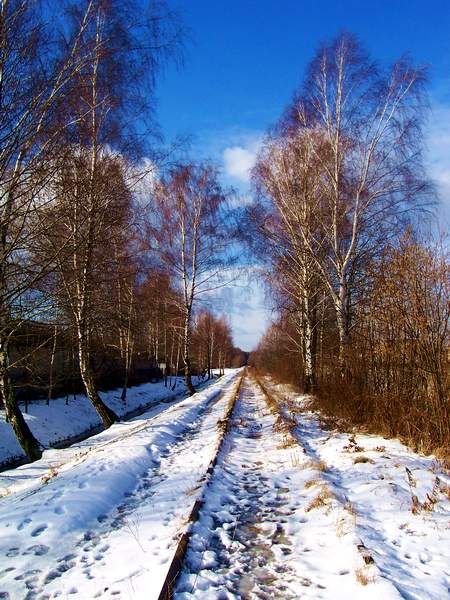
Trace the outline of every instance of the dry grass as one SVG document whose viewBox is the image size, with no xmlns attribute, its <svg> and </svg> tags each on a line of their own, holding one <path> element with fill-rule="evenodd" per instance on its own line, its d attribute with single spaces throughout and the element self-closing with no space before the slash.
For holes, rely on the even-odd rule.
<svg viewBox="0 0 450 600">
<path fill-rule="evenodd" d="M 355 573 L 356 577 L 356 579 L 360 585 L 365 586 L 375 581 L 375 577 L 373 576 L 369 576 L 365 568 L 361 566 L 361 568 L 356 569 Z"/>
<path fill-rule="evenodd" d="M 411 512 L 414 514 L 418 514 L 423 511 L 431 512 L 434 508 L 434 506 L 438 501 L 438 496 L 441 483 L 439 477 L 436 477 L 430 494 L 427 493 L 427 498 L 425 502 L 421 503 L 417 495 L 413 491 L 417 484 L 416 480 L 409 468 L 405 467 L 408 483 L 410 488 L 411 500 Z"/>
<path fill-rule="evenodd" d="M 411 493 L 411 512 L 414 514 L 418 514 L 423 511 L 432 512 L 435 506 L 439 501 L 439 494 L 442 493 L 450 500 L 450 492 L 448 486 L 442 483 L 439 477 L 436 476 L 433 485 L 431 492 L 426 494 L 426 499 L 424 502 L 420 502 L 416 494 L 413 493 L 412 488 L 415 487 L 415 482 L 409 469 L 406 469 Z"/>
<path fill-rule="evenodd" d="M 286 449 L 291 448 L 298 445 L 297 441 L 293 438 L 291 434 L 287 433 L 284 433 L 281 441 L 277 446 L 278 449 Z"/>
<path fill-rule="evenodd" d="M 443 493 L 450 502 L 450 486 L 447 485 L 443 483 L 441 485 L 441 493 Z"/>
<path fill-rule="evenodd" d="M 344 446 L 343 449 L 344 450 L 350 453 L 355 453 L 362 452 L 366 449 L 363 447 L 358 445 L 354 436 L 355 435 L 351 435 L 350 437 L 349 435 L 349 441 L 348 445 Z"/>
<path fill-rule="evenodd" d="M 294 450 L 291 454 L 290 459 L 290 463 L 292 468 L 296 468 L 300 467 L 301 463 L 301 459 L 300 454 L 298 450 Z"/>
<path fill-rule="evenodd" d="M 47 484 L 48 482 L 59 474 L 58 470 L 54 467 L 51 467 L 48 473 L 42 476 L 41 479 L 42 483 Z"/>
<path fill-rule="evenodd" d="M 307 489 L 311 488 L 311 487 L 319 485 L 320 482 L 319 481 L 315 479 L 311 479 L 305 483 L 304 488 Z"/>
<path fill-rule="evenodd" d="M 269 393 L 265 387 L 255 375 L 254 377 L 255 381 L 260 387 L 264 395 L 267 404 L 271 412 L 276 415 L 273 427 L 274 433 L 282 435 L 282 441 L 276 446 L 280 449 L 288 449 L 299 445 L 296 438 L 293 434 L 293 431 L 297 424 L 296 420 L 290 415 L 284 413 L 281 408 L 277 397 L 273 392 Z M 296 464 L 292 466 L 299 466 L 300 461 L 296 460 Z"/>
<path fill-rule="evenodd" d="M 330 417 L 336 419 L 333 424 L 343 433 L 353 429 L 357 432 L 373 433 L 389 438 L 398 438 L 415 451 L 436 456 L 444 468 L 450 468 L 450 447 L 448 443 L 450 427 L 447 400 L 440 399 L 432 391 L 432 386 L 425 380 L 417 385 L 412 384 L 416 369 L 411 372 L 411 378 L 401 379 L 405 382 L 405 388 L 388 391 L 378 389 L 370 379 L 365 364 L 359 364 L 358 356 L 352 356 L 351 379 L 343 379 L 339 377 L 339 369 L 330 364 L 330 376 L 320 383 L 319 392 L 315 400 L 314 408 L 322 413 L 324 418 Z M 352 453 L 358 451 L 357 444 L 350 444 L 347 450 Z M 424 406 L 434 407 L 432 413 L 423 409 Z M 383 445 L 376 449 L 383 453 Z"/>
<path fill-rule="evenodd" d="M 351 503 L 352 502 L 347 501 L 344 505 L 344 510 L 346 511 L 351 515 L 356 518 L 357 513 L 354 507 Z"/>
<path fill-rule="evenodd" d="M 349 520 L 344 517 L 340 517 L 342 518 L 337 519 L 335 523 L 337 537 L 342 537 L 350 532 L 352 528 L 352 524 L 350 524 Z"/>
<path fill-rule="evenodd" d="M 312 500 L 306 508 L 305 511 L 306 512 L 323 507 L 327 505 L 327 501 L 333 497 L 327 485 L 323 484 L 318 495 Z"/>
<path fill-rule="evenodd" d="M 450 446 L 441 446 L 434 449 L 433 453 L 443 466 L 449 469 L 450 469 Z"/>
<path fill-rule="evenodd" d="M 355 458 L 353 462 L 354 464 L 365 463 L 369 463 L 374 464 L 374 460 L 368 457 L 363 455 L 364 456 L 359 456 Z"/>
<path fill-rule="evenodd" d="M 318 460 L 312 459 L 304 463 L 303 467 L 306 469 L 311 469 L 316 470 L 320 472 L 326 472 L 327 470 L 327 466 L 325 462 L 321 460 Z"/>
</svg>

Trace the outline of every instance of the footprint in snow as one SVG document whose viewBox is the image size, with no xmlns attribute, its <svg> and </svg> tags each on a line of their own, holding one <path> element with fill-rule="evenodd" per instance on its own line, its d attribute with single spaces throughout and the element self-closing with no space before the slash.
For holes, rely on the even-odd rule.
<svg viewBox="0 0 450 600">
<path fill-rule="evenodd" d="M 1 578 L 8 573 L 14 571 L 15 569 L 15 567 L 10 567 L 6 568 L 1 571 L 0 572 L 0 578 Z"/>
<path fill-rule="evenodd" d="M 31 534 L 32 537 L 37 537 L 41 535 L 48 527 L 48 525 L 47 524 L 43 524 L 33 530 Z"/>
<path fill-rule="evenodd" d="M 46 585 L 56 579 L 60 577 L 61 577 L 62 573 L 55 569 L 52 569 L 47 575 L 44 581 L 44 585 Z"/>
<path fill-rule="evenodd" d="M 28 555 L 32 554 L 36 556 L 42 556 L 48 553 L 49 549 L 49 547 L 45 545 L 41 544 L 37 544 L 27 548 L 22 554 L 23 555 Z"/>
<path fill-rule="evenodd" d="M 40 569 L 32 569 L 34 570 L 29 570 L 16 576 L 14 579 L 20 581 L 28 577 L 33 577 L 37 575 L 42 572 Z"/>
<path fill-rule="evenodd" d="M 57 560 L 57 562 L 64 562 L 71 561 L 77 557 L 78 556 L 74 553 L 71 553 Z"/>
<path fill-rule="evenodd" d="M 36 590 L 36 589 L 38 585 L 38 578 L 39 577 L 35 576 L 25 580 L 25 585 L 28 590 L 30 590 L 26 597 L 27 600 L 30 599 L 35 598 L 37 593 L 38 593 L 43 590 Z"/>
<path fill-rule="evenodd" d="M 65 562 L 61 562 L 57 568 L 57 571 L 61 572 L 59 573 L 64 573 L 66 572 L 75 566 L 76 563 L 73 561 L 63 561 Z"/>
<path fill-rule="evenodd" d="M 15 557 L 19 555 L 19 548 L 17 547 L 13 547 L 9 549 L 6 554 L 6 557 Z"/>
<path fill-rule="evenodd" d="M 20 531 L 24 529 L 28 524 L 32 522 L 32 519 L 30 518 L 26 518 L 17 526 L 17 530 Z"/>
<path fill-rule="evenodd" d="M 55 508 L 53 512 L 58 515 L 63 515 L 65 513 L 65 509 L 63 507 L 59 507 L 59 506 Z"/>
</svg>

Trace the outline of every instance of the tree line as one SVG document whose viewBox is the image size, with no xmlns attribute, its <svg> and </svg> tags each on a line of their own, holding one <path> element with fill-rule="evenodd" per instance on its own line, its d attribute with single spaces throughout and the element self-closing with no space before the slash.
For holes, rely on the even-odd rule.
<svg viewBox="0 0 450 600">
<path fill-rule="evenodd" d="M 228 192 L 220 186 L 217 170 L 208 163 L 176 162 L 156 151 L 158 132 L 154 117 L 155 83 L 160 69 L 180 51 L 183 30 L 164 2 L 143 3 L 132 0 L 88 0 L 49 4 L 33 0 L 4 0 L 0 7 L 0 381 L 0 396 L 7 418 L 28 457 L 38 459 L 43 450 L 24 419 L 14 388 L 19 373 L 34 385 L 40 377 L 50 399 L 63 378 L 74 379 L 87 396 L 107 428 L 118 418 L 99 396 L 99 372 L 120 373 L 123 401 L 134 370 L 164 363 L 169 377 L 183 369 L 189 393 L 195 392 L 191 374 L 224 367 L 241 360 L 241 353 L 234 348 L 229 323 L 206 309 L 199 311 L 198 300 L 222 285 L 223 273 L 233 264 L 233 238 L 227 225 Z"/>
<path fill-rule="evenodd" d="M 272 131 L 266 137 L 252 173 L 258 201 L 246 212 L 253 236 L 249 242 L 268 268 L 267 285 L 279 316 L 251 356 L 251 362 L 301 386 L 305 392 L 315 394 L 322 408 L 387 434 L 402 435 L 422 450 L 444 452 L 450 438 L 450 423 L 448 399 L 449 320 L 449 274 L 448 245 L 442 237 L 427 233 L 431 228 L 434 191 L 426 175 L 423 158 L 423 131 L 426 103 L 424 70 L 403 58 L 386 70 L 373 61 L 354 35 L 344 34 L 319 49 L 311 62 L 304 83 Z"/>
</svg>

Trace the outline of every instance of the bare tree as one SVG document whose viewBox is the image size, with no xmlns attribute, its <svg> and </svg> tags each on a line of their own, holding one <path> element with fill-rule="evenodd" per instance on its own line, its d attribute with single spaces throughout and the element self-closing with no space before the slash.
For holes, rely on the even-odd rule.
<svg viewBox="0 0 450 600">
<path fill-rule="evenodd" d="M 313 390 L 316 384 L 316 356 L 318 317 L 318 306 L 321 300 L 321 279 L 317 271 L 316 261 L 323 261 L 322 238 L 323 234 L 320 227 L 323 196 L 322 173 L 317 157 L 324 152 L 324 140 L 309 132 L 293 133 L 266 139 L 253 171 L 253 177 L 258 190 L 270 198 L 272 207 L 261 221 L 260 232 L 269 240 L 275 271 L 268 283 L 277 292 L 276 296 L 286 305 L 286 297 L 293 307 L 291 314 L 295 319 L 302 360 L 303 386 L 306 392 Z M 311 255 L 312 248 L 316 254 Z"/>
<path fill-rule="evenodd" d="M 53 181 L 54 191 L 59 200 L 51 210 L 47 210 L 45 216 L 53 225 L 42 240 L 43 254 L 48 253 L 56 255 L 54 270 L 60 287 L 57 293 L 57 303 L 66 308 L 77 338 L 78 355 L 81 377 L 88 396 L 105 425 L 109 426 L 117 417 L 103 402 L 96 389 L 92 353 L 94 335 L 101 336 L 101 329 L 110 310 L 111 269 L 114 264 L 114 249 L 126 230 L 130 208 L 130 193 L 123 178 L 122 161 L 113 156 L 102 155 L 99 151 L 95 159 L 95 173 L 93 178 L 90 150 L 68 159 L 60 173 Z"/>
<path fill-rule="evenodd" d="M 92 15 L 81 37 L 81 47 L 86 59 L 78 73 L 64 107 L 72 122 L 65 139 L 68 155 L 52 182 L 58 200 L 53 219 L 55 226 L 46 238 L 52 250 L 65 246 L 66 251 L 58 254 L 54 267 L 58 272 L 66 294 L 66 303 L 70 308 L 77 337 L 80 372 L 87 395 L 100 416 L 105 427 L 110 426 L 118 417 L 101 399 L 96 388 L 92 351 L 94 328 L 99 305 L 99 292 L 111 258 L 108 254 L 108 248 L 113 255 L 117 239 L 126 236 L 123 231 L 130 224 L 127 215 L 131 205 L 132 185 L 139 177 L 134 169 L 128 169 L 126 157 L 137 157 L 139 144 L 134 129 L 137 118 L 143 119 L 152 107 L 153 96 L 139 93 L 148 83 L 153 92 L 154 78 L 159 61 L 172 47 L 172 40 L 161 39 L 165 15 L 139 13 L 135 2 L 92 0 Z M 73 29 L 77 30 L 83 18 L 82 9 L 73 5 L 70 14 Z M 128 327 L 126 341 L 126 380 L 131 362 L 131 327 Z M 131 317 L 127 322 L 131 325 L 132 302 L 128 302 Z M 136 79 L 140 79 L 140 88 L 136 87 Z"/>
<path fill-rule="evenodd" d="M 177 281 L 182 295 L 182 307 L 184 316 L 183 356 L 186 384 L 191 395 L 195 390 L 192 382 L 191 351 L 192 322 L 194 306 L 199 298 L 224 285 L 223 274 L 233 261 L 233 257 L 230 251 L 232 240 L 223 218 L 226 205 L 226 197 L 218 182 L 216 171 L 211 166 L 188 164 L 175 169 L 159 183 L 155 192 L 156 210 L 152 216 L 154 223 L 149 226 L 150 241 L 173 280 Z"/>
<path fill-rule="evenodd" d="M 397 61 L 386 75 L 380 72 L 365 54 L 357 40 L 351 35 L 343 34 L 330 45 L 321 48 L 312 62 L 303 90 L 288 111 L 284 127 L 288 130 L 296 129 L 315 133 L 305 138 L 311 141 L 310 150 L 314 155 L 323 179 L 323 206 L 319 214 L 321 218 L 320 253 L 314 238 L 310 239 L 305 235 L 304 242 L 328 288 L 335 308 L 339 339 L 339 360 L 342 371 L 346 370 L 346 354 L 350 339 L 353 310 L 364 262 L 378 253 L 385 242 L 396 230 L 396 226 L 408 211 L 423 204 L 428 189 L 423 169 L 421 151 L 421 118 L 423 106 L 424 71 L 403 60 Z M 324 153 L 314 140 L 317 136 L 323 138 L 327 147 Z"/>
<path fill-rule="evenodd" d="M 213 368 L 219 368 L 220 373 L 225 366 L 230 364 L 234 350 L 231 329 L 230 325 L 224 317 L 217 317 L 208 310 L 204 309 L 199 312 L 195 325 L 194 344 L 196 346 L 198 357 L 198 367 L 203 370 L 208 374 L 208 379 L 211 379 Z"/>
<path fill-rule="evenodd" d="M 22 447 L 31 459 L 39 458 L 41 452 L 39 444 L 30 431 L 15 400 L 10 373 L 11 366 L 9 348 L 11 337 L 23 321 L 37 316 L 46 306 L 46 299 L 34 291 L 36 286 L 49 269 L 49 260 L 38 263 L 29 260 L 29 250 L 44 230 L 35 227 L 40 219 L 33 219 L 34 228 L 30 226 L 31 220 L 52 198 L 43 198 L 41 192 L 51 178 L 60 150 L 60 142 L 69 123 L 61 118 L 60 108 L 75 76 L 82 67 L 83 61 L 80 51 L 80 41 L 91 15 L 92 3 L 88 2 L 76 29 L 72 33 L 62 54 L 53 51 L 55 45 L 48 43 L 48 28 L 43 21 L 39 11 L 39 1 L 2 0 L 0 8 L 0 134 L 2 141 L 0 154 L 0 389 L 7 416 Z"/>
<path fill-rule="evenodd" d="M 450 420 L 448 410 L 448 363 L 450 304 L 449 276 L 450 272 L 448 252 L 442 240 L 427 239 L 420 241 L 408 230 L 397 244 L 386 248 L 381 257 L 372 267 L 370 286 L 362 308 L 357 330 L 359 353 L 366 357 L 366 363 L 359 366 L 366 388 L 370 390 L 370 400 L 374 417 L 392 436 L 401 433 L 418 446 L 426 449 L 439 448 L 444 449 L 450 434 Z"/>
<path fill-rule="evenodd" d="M 297 328 L 306 290 L 319 292 L 317 324 L 318 402 L 320 409 L 389 436 L 400 436 L 419 450 L 432 451 L 448 461 L 449 414 L 448 409 L 449 288 L 448 256 L 444 246 L 423 238 L 414 218 L 430 204 L 431 191 L 423 170 L 421 151 L 424 72 L 401 60 L 385 75 L 367 57 L 354 37 L 345 34 L 316 54 L 303 88 L 264 145 L 253 173 L 262 194 L 250 211 L 270 247 L 274 272 L 269 282 L 278 307 L 278 317 L 250 358 L 251 363 L 267 369 L 287 381 L 296 381 L 298 365 L 288 357 L 304 353 L 302 341 L 306 334 Z"/>
</svg>

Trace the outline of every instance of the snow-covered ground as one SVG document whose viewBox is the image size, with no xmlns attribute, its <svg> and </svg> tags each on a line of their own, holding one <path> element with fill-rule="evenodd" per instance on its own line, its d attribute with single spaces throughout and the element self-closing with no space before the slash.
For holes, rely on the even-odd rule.
<svg viewBox="0 0 450 600">
<path fill-rule="evenodd" d="M 50 450 L 45 453 L 43 460 L 0 474 L 5 497 L 0 501 L 0 598 L 79 598 L 86 600 L 97 597 L 157 598 L 166 571 L 208 465 L 214 454 L 218 435 L 217 423 L 225 413 L 238 371 L 227 374 L 209 388 L 168 408 L 159 406 L 126 423 L 117 423 L 106 431 L 64 450 Z"/>
<path fill-rule="evenodd" d="M 396 439 L 387 439 L 376 435 L 344 433 L 324 428 L 320 415 L 308 409 L 309 399 L 295 393 L 286 386 L 271 384 L 268 389 L 278 392 L 278 398 L 298 424 L 293 432 L 304 448 L 307 456 L 321 467 L 320 478 L 352 519 L 354 532 L 368 551 L 381 575 L 397 589 L 401 597 L 410 600 L 439 600 L 450 597 L 450 478 L 434 458 L 417 454 Z M 339 519 L 335 527 L 341 527 Z"/>
<path fill-rule="evenodd" d="M 97 427 L 101 424 L 101 420 L 92 405 L 83 393 L 74 398 L 70 396 L 66 405 L 66 397 L 52 399 L 48 407 L 44 401 L 33 401 L 29 406 L 29 412 L 24 416 L 33 433 L 43 447 L 48 447 L 81 434 Z M 164 399 L 172 399 L 185 393 L 185 385 L 182 377 L 178 377 L 174 391 L 169 387 L 165 387 L 163 381 L 154 384 L 148 383 L 128 388 L 126 402 L 122 402 L 120 398 L 122 389 L 118 389 L 100 393 L 103 401 L 115 411 L 119 416 L 123 416 L 138 409 L 155 404 Z M 6 423 L 4 410 L 0 410 L 0 467 L 14 460 L 24 458 L 24 453 L 17 440 L 10 424 Z M 196 377 L 193 382 L 197 384 Z"/>
<path fill-rule="evenodd" d="M 324 428 L 318 414 L 308 410 L 307 399 L 284 387 L 268 383 L 278 396 L 278 406 L 269 403 L 251 376 L 245 379 L 211 478 L 205 477 L 221 436 L 223 418 L 235 394 L 240 371 L 233 371 L 193 397 L 168 404 L 158 404 L 139 416 L 63 450 L 47 450 L 42 460 L 0 474 L 0 593 L 0 599 L 97 598 L 157 599 L 180 537 L 185 532 L 194 502 L 204 499 L 198 520 L 193 524 L 184 567 L 177 581 L 175 600 L 268 599 L 442 600 L 450 594 L 450 481 L 433 460 L 414 453 L 398 442 L 374 436 L 346 434 Z"/>
<path fill-rule="evenodd" d="M 351 518 L 327 489 L 318 466 L 299 445 L 283 431 L 277 416 L 270 411 L 260 389 L 251 380 L 247 379 L 234 411 L 231 431 L 222 450 L 198 520 L 194 526 L 184 570 L 179 579 L 175 596 L 176 600 L 201 599 L 274 598 L 299 599 L 392 599 L 400 597 L 391 584 L 381 576 L 373 565 L 366 565 L 358 547 L 358 539 L 352 527 Z M 360 582 L 364 576 L 373 579 L 372 585 L 364 586 Z"/>
</svg>

